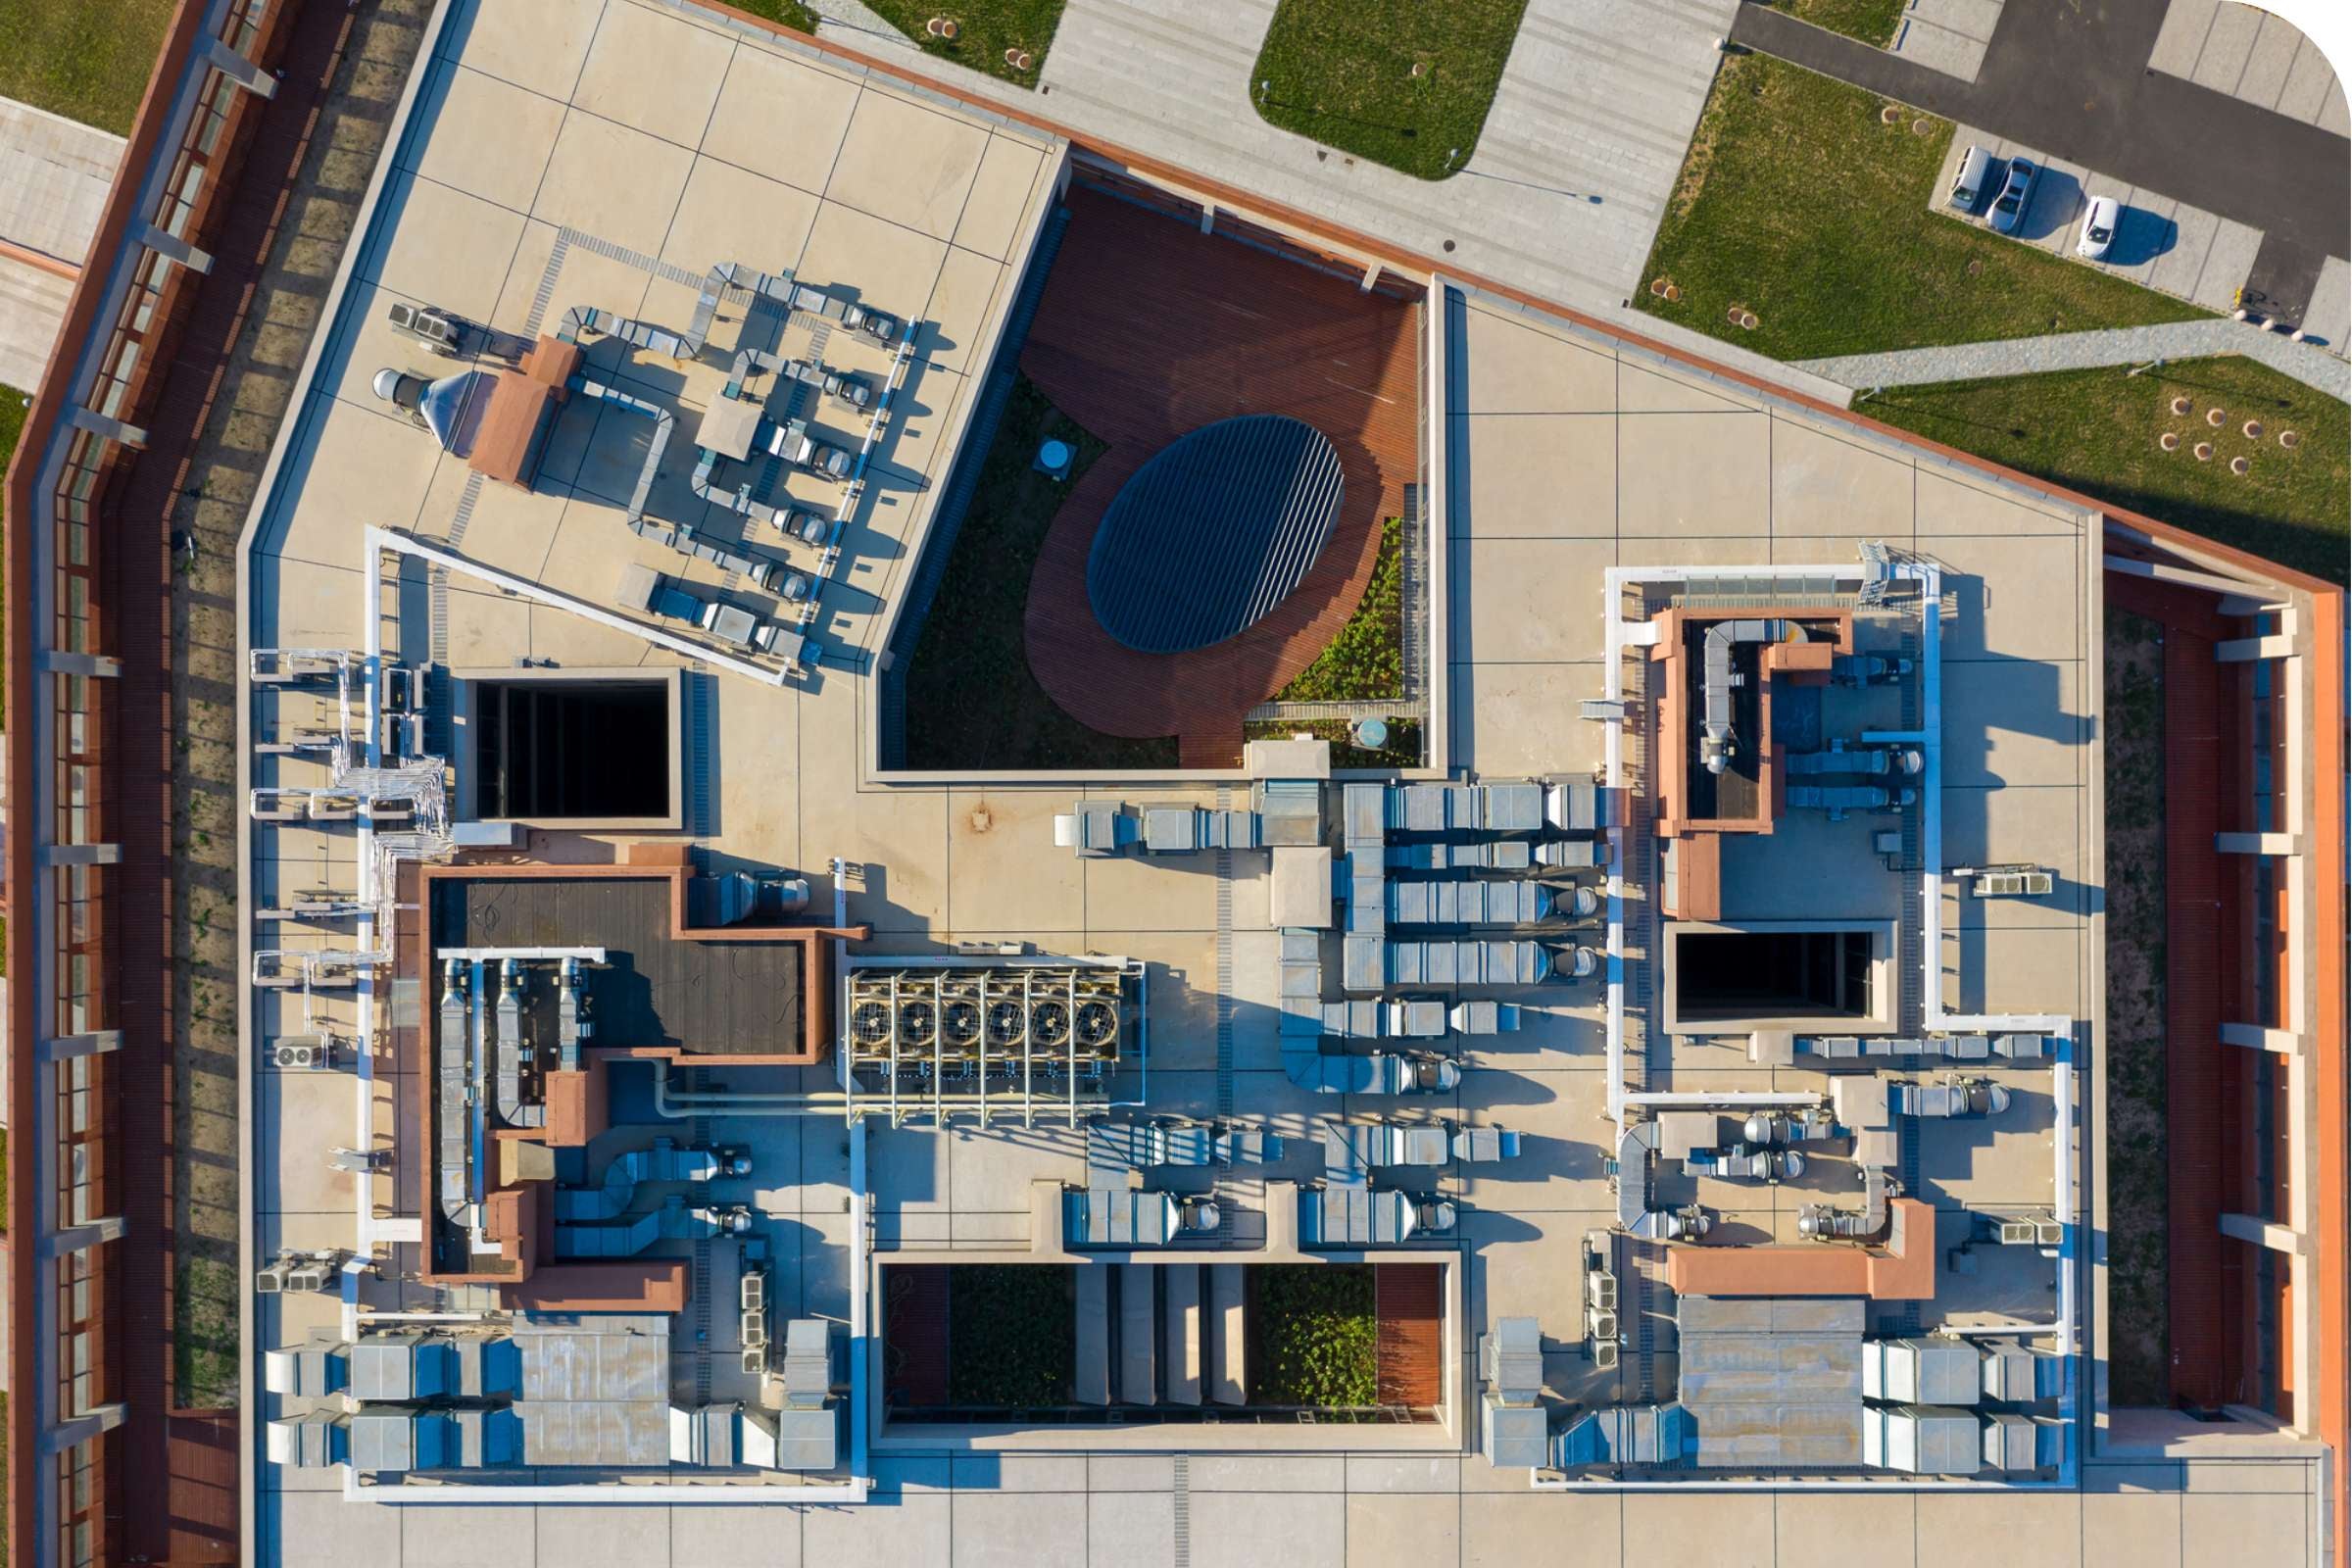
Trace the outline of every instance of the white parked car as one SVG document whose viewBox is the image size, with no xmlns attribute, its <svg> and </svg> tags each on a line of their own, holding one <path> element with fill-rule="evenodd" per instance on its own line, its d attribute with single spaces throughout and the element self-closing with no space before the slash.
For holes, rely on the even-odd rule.
<svg viewBox="0 0 2352 1568">
<path fill-rule="evenodd" d="M 2010 160 L 2004 183 L 1989 216 L 1989 223 L 1994 231 L 2004 234 L 2016 233 L 2021 223 L 2039 169 L 2026 158 L 2017 157 Z"/>
<path fill-rule="evenodd" d="M 1974 214 L 1981 204 L 1992 162 L 1990 156 L 1982 146 L 1970 145 L 1963 154 L 1948 195 L 1949 206 L 1964 213 Z"/>
<path fill-rule="evenodd" d="M 2084 215 L 2076 250 L 2079 256 L 2089 261 L 2104 261 L 2108 256 L 2120 222 L 2120 204 L 2112 197 L 2100 196 L 2092 199 Z"/>
</svg>

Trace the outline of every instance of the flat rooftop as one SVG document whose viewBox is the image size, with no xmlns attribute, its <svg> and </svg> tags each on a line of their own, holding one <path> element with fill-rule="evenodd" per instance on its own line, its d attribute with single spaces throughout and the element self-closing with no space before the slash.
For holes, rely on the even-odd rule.
<svg viewBox="0 0 2352 1568">
<path fill-rule="evenodd" d="M 1473 1341 L 1502 1317 L 1538 1317 L 1552 1410 L 1672 1398 L 1679 1368 L 1664 1241 L 1613 1239 L 1628 1338 L 1614 1369 L 1591 1361 L 1575 1332 L 1589 1234 L 1614 1225 L 1615 1051 L 1650 1090 L 1827 1098 L 1837 1071 L 1751 1059 L 1745 1041 L 1668 1031 L 1643 993 L 1665 977 L 1642 947 L 1617 1023 L 1601 980 L 1436 991 L 1519 1004 L 1517 1031 L 1446 1041 L 1459 1086 L 1415 1100 L 1313 1095 L 1285 1070 L 1284 950 L 1263 852 L 1074 856 L 1054 823 L 1080 800 L 1241 809 L 1250 790 L 1237 774 L 900 782 L 874 767 L 872 653 L 913 572 L 1070 149 L 1052 138 L 673 6 L 612 0 L 601 9 L 483 5 L 445 24 L 251 534 L 241 609 L 248 647 L 350 650 L 380 634 L 388 660 L 453 668 L 687 669 L 687 837 L 707 864 L 805 874 L 813 910 L 867 929 L 859 960 L 1118 956 L 1142 971 L 1151 1115 L 1231 1120 L 1285 1141 L 1265 1166 L 1185 1173 L 1171 1185 L 1232 1206 L 1232 1241 L 1279 1241 L 1278 1191 L 1323 1175 L 1322 1127 L 1342 1116 L 1517 1132 L 1516 1159 L 1400 1175 L 1412 1195 L 1458 1204 L 1459 1232 L 1414 1256 L 1448 1259 L 1450 1424 L 1201 1428 L 1141 1424 L 874 1433 L 871 1506 L 764 1508 L 588 1496 L 412 1507 L 325 1473 L 257 1463 L 256 1560 L 688 1562 L 760 1545 L 795 1561 L 1494 1562 L 1551 1547 L 1568 1561 L 1712 1560 L 1734 1539 L 1760 1562 L 1818 1562 L 1867 1542 L 1874 1562 L 1967 1562 L 1992 1538 L 2022 1563 L 2095 1563 L 2152 1554 L 2299 1563 L 2317 1550 L 2325 1456 L 2232 1451 L 2083 1461 L 2069 1487 L 1773 1491 L 1537 1490 L 1476 1453 Z M 1436 776 L 1495 781 L 1607 774 L 1610 726 L 1579 716 L 1636 662 L 1610 639 L 1649 600 L 1735 600 L 1760 570 L 1852 567 L 1865 544 L 1936 571 L 1935 607 L 1854 612 L 1860 652 L 1918 659 L 1905 637 L 1935 627 L 1939 711 L 1891 687 L 1824 693 L 1824 736 L 1936 728 L 1944 866 L 2027 863 L 2052 871 L 2047 895 L 1979 900 L 1951 878 L 1923 909 L 1918 845 L 1889 860 L 1873 834 L 1897 818 L 1788 810 L 1774 831 L 1723 846 L 1720 924 L 1837 923 L 1887 932 L 1887 964 L 1941 976 L 1928 1012 L 2103 1018 L 2099 517 L 1584 326 L 1470 291 L 1437 285 L 1422 304 L 1423 514 L 1444 519 L 1425 559 Z M 649 639 L 647 625 L 590 614 L 635 564 L 775 614 L 776 602 L 624 526 L 643 443 L 610 409 L 567 407 L 532 489 L 481 484 L 368 389 L 379 366 L 432 367 L 384 321 L 391 302 L 436 305 L 506 332 L 533 335 L 578 305 L 682 327 L 710 266 L 724 261 L 835 286 L 917 325 L 899 404 L 811 628 L 830 652 L 813 672 L 769 680 Z M 775 1317 L 858 1318 L 870 1264 L 1016 1257 L 1033 1250 L 1043 1185 L 1086 1183 L 1086 1129 L 711 1112 L 659 1127 L 635 1087 L 599 1158 L 679 1135 L 749 1151 L 753 1174 L 710 1188 L 760 1216 Z M 1969 1061 L 2007 1096 L 1998 1114 L 1906 1125 L 1903 1189 L 1935 1213 L 1937 1296 L 1868 1306 L 1872 1335 L 2049 1325 L 2072 1270 L 2078 1333 L 2101 1311 L 2097 1261 L 1979 1248 L 1967 1272 L 1943 1265 L 1982 1218 L 2065 1208 L 2059 1174 L 2101 1124 L 2069 1114 L 2051 1062 Z M 359 1102 L 344 1073 L 256 1070 L 250 1112 L 256 1251 L 355 1247 L 411 1255 L 424 1150 L 386 1051 Z M 754 312 L 729 302 L 703 359 L 676 363 L 594 339 L 591 370 L 676 414 L 680 428 L 649 510 L 731 540 L 740 519 L 691 494 L 692 436 Z M 1858 1201 L 1856 1164 L 1829 1152 L 1780 1185 L 1658 1168 L 1656 1204 L 1708 1209 L 1722 1245 L 1795 1244 L 1802 1205 Z M 468 937 L 640 949 L 662 909 L 546 891 L 437 894 Z M 246 907 L 361 891 L 352 824 L 251 822 Z M 656 977 L 643 1025 L 718 1051 L 785 987 L 718 965 Z M 672 1390 L 757 1400 L 738 1364 L 735 1263 L 722 1246 L 693 1282 L 715 1321 L 669 1340 Z M 366 1022 L 367 992 L 249 990 L 251 1043 Z M 300 1292 L 254 1298 L 249 1357 L 338 1325 L 338 1302 Z M 552 864 L 606 865 L 646 835 L 546 826 L 503 855 Z M 350 925 L 253 920 L 251 947 L 318 956 L 354 947 Z M 332 687 L 248 691 L 254 738 L 333 708 Z M 367 529 L 400 529 L 502 574 L 507 584 L 375 552 Z M 832 1065 L 726 1073 L 734 1090 L 823 1095 Z M 324 757 L 253 757 L 251 785 L 324 788 Z M 833 327 L 824 357 L 879 376 L 884 347 Z M 1627 882 L 1636 937 L 1655 939 L 1654 865 Z M 825 328 L 796 315 L 774 328 L 795 353 Z M 410 1310 L 483 1302 L 402 1287 Z M 839 492 L 795 472 L 788 494 L 823 506 Z M 368 1171 L 329 1163 L 356 1143 L 382 1152 Z M 773 535 L 753 542 L 806 568 L 816 559 Z M 256 1424 L 293 1408 L 256 1391 Z M 533 1486 L 612 1481 L 550 1469 Z M 395 991 L 387 1033 L 415 1026 Z"/>
</svg>

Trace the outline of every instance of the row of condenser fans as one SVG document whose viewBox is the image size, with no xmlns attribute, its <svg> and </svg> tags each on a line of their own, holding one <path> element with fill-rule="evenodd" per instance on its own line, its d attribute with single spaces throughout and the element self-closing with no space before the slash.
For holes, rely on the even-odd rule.
<svg viewBox="0 0 2352 1568">
<path fill-rule="evenodd" d="M 1116 1054 L 1122 1024 L 1122 1001 L 1114 988 L 1103 995 L 1069 994 L 1047 996 L 988 996 L 979 985 L 935 988 L 926 984 L 914 995 L 880 996 L 852 994 L 850 1027 L 852 1042 L 859 1054 L 886 1054 L 894 1042 L 899 1051 L 952 1055 L 1075 1049 L 1089 1055 Z"/>
</svg>

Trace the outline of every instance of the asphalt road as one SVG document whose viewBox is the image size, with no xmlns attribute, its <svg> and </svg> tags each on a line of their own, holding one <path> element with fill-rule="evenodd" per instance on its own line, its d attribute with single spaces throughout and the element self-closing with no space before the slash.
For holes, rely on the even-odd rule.
<svg viewBox="0 0 2352 1568">
<path fill-rule="evenodd" d="M 2343 136 L 2147 68 L 2170 0 L 2087 0 L 2064 6 L 2033 0 L 2004 7 L 1975 82 L 1936 72 L 1754 3 L 1742 3 L 1731 35 L 1733 41 L 2017 142 L 2264 231 L 2249 286 L 2268 295 L 2275 313 L 2296 320 L 2311 298 L 2324 257 L 2352 255 L 2352 144 Z"/>
</svg>

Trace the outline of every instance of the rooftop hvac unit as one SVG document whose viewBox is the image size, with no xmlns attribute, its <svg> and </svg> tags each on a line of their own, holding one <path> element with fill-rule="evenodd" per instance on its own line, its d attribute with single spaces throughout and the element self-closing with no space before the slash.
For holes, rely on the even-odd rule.
<svg viewBox="0 0 2352 1568">
<path fill-rule="evenodd" d="M 755 1268 L 748 1269 L 740 1276 L 739 1291 L 739 1302 L 741 1309 L 747 1312 L 765 1309 L 765 1270 Z"/>
<path fill-rule="evenodd" d="M 2037 867 L 2009 866 L 1979 870 L 1974 873 L 1972 892 L 1976 898 L 2029 897 L 2047 896 L 2055 886 L 2051 872 Z"/>
<path fill-rule="evenodd" d="M 741 1369 L 747 1375 L 763 1376 L 767 1369 L 768 1350 L 765 1345 L 744 1347 L 741 1352 Z"/>
<path fill-rule="evenodd" d="M 2031 1246 L 2039 1245 L 2038 1235 L 2040 1227 L 2035 1221 L 2029 1219 L 2001 1220 L 1997 1227 L 1997 1240 L 2000 1245 L 2018 1245 Z"/>
<path fill-rule="evenodd" d="M 764 1348 L 767 1343 L 766 1323 L 764 1311 L 751 1310 L 742 1315 L 740 1338 L 745 1348 Z"/>
<path fill-rule="evenodd" d="M 2035 1222 L 2036 1245 L 2047 1248 L 2054 1248 L 2063 1245 L 2065 1226 L 2061 1223 L 2054 1220 L 2040 1220 Z"/>
<path fill-rule="evenodd" d="M 254 1288 L 257 1295 L 281 1294 L 285 1292 L 287 1271 L 283 1266 L 273 1265 L 257 1270 L 254 1281 Z"/>
<path fill-rule="evenodd" d="M 1592 1347 L 1592 1357 L 1595 1369 L 1604 1371 L 1616 1369 L 1619 1358 L 1619 1346 L 1614 1338 L 1593 1341 Z"/>
<path fill-rule="evenodd" d="M 331 1065 L 331 1053 L 325 1037 L 320 1036 L 283 1037 L 272 1050 L 271 1059 L 274 1066 L 281 1069 L 297 1070 L 325 1068 Z"/>
<path fill-rule="evenodd" d="M 330 1265 L 322 1262 L 312 1261 L 303 1263 L 286 1271 L 284 1278 L 286 1291 L 291 1292 L 318 1292 L 326 1290 L 332 1273 Z"/>
<path fill-rule="evenodd" d="M 1618 1282 L 1613 1274 L 1605 1272 L 1588 1272 L 1586 1276 L 1587 1296 L 1589 1304 L 1593 1307 L 1614 1310 L 1618 1303 Z"/>
<path fill-rule="evenodd" d="M 1619 1332 L 1619 1319 L 1614 1311 L 1592 1307 L 1587 1312 L 1588 1337 L 1597 1342 L 1615 1343 Z"/>
</svg>

